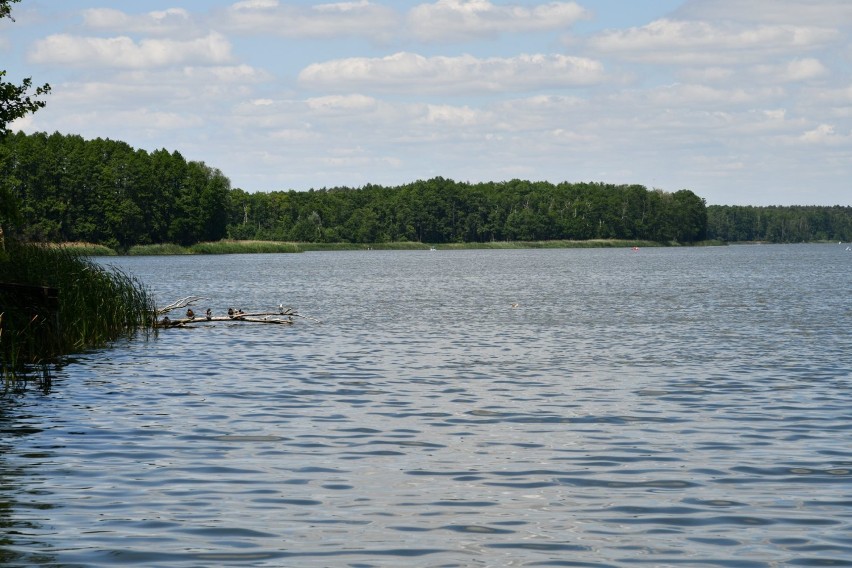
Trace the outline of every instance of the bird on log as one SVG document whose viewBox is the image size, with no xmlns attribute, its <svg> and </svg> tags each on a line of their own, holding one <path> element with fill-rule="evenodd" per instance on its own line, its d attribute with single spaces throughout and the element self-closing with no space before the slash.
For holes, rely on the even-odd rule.
<svg viewBox="0 0 852 568">
<path fill-rule="evenodd" d="M 206 299 L 198 296 L 189 296 L 156 310 L 155 328 L 195 327 L 203 323 L 229 322 L 238 323 L 294 324 L 294 318 L 306 319 L 318 323 L 323 323 L 319 320 L 299 314 L 292 308 L 279 304 L 278 309 L 264 310 L 251 310 L 247 313 L 241 309 L 228 308 L 226 316 L 216 316 L 212 308 L 205 308 L 204 317 L 195 318 L 196 314 L 190 305 Z M 166 314 L 174 310 L 186 308 L 185 318 L 173 319 Z"/>
</svg>

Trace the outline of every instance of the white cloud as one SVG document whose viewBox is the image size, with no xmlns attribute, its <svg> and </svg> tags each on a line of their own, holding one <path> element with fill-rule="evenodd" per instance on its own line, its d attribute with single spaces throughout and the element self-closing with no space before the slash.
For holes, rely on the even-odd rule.
<svg viewBox="0 0 852 568">
<path fill-rule="evenodd" d="M 455 127 L 475 125 L 480 122 L 485 113 L 476 109 L 466 106 L 461 107 L 449 105 L 431 105 L 426 105 L 426 112 L 421 122 L 425 124 L 434 125 L 447 125 Z"/>
<path fill-rule="evenodd" d="M 670 108 L 674 107 L 693 108 L 733 108 L 754 105 L 762 105 L 781 98 L 785 95 L 785 91 L 778 87 L 762 87 L 740 88 L 736 87 L 720 88 L 697 84 L 676 84 L 648 90 L 641 95 L 647 102 L 656 106 Z"/>
<path fill-rule="evenodd" d="M 818 59 L 812 58 L 805 58 L 803 59 L 795 59 L 788 63 L 785 68 L 785 73 L 781 75 L 790 81 L 799 81 L 822 77 L 828 74 L 828 70 Z"/>
<path fill-rule="evenodd" d="M 786 83 L 793 82 L 800 82 L 823 77 L 828 74 L 828 70 L 818 59 L 812 58 L 804 58 L 800 59 L 796 59 L 783 63 L 756 66 L 753 70 L 755 75 L 764 77 L 773 81 Z"/>
<path fill-rule="evenodd" d="M 680 75 L 691 82 L 702 83 L 719 83 L 727 81 L 733 77 L 735 73 L 734 69 L 727 67 L 709 66 L 711 67 L 686 68 L 681 71 Z"/>
<path fill-rule="evenodd" d="M 66 114 L 55 121 L 61 131 L 77 133 L 89 137 L 103 136 L 110 132 L 133 132 L 142 133 L 146 136 L 158 135 L 202 127 L 205 121 L 201 116 L 182 112 L 178 113 L 145 108 L 140 108 L 129 110 L 114 110 L 107 112 L 96 110 Z"/>
<path fill-rule="evenodd" d="M 304 6 L 281 5 L 273 0 L 249 0 L 234 4 L 222 14 L 218 22 L 219 27 L 246 34 L 269 34 L 277 36 L 295 38 L 328 38 L 344 36 L 361 36 L 379 40 L 389 38 L 399 27 L 399 17 L 393 9 L 367 1 L 332 3 Z"/>
<path fill-rule="evenodd" d="M 179 32 L 185 35 L 192 21 L 190 14 L 187 10 L 179 8 L 173 8 L 162 11 L 153 11 L 143 15 L 131 15 L 116 9 L 106 8 L 87 9 L 83 14 L 84 23 L 87 27 L 98 30 L 107 30 L 114 33 L 140 33 L 154 35 L 174 34 Z"/>
<path fill-rule="evenodd" d="M 847 0 L 751 0 L 745 2 L 741 0 L 688 0 L 674 13 L 678 18 L 726 21 L 733 19 L 743 22 L 754 22 L 832 27 L 852 25 L 852 4 Z"/>
<path fill-rule="evenodd" d="M 307 87 L 340 90 L 365 89 L 413 93 L 441 93 L 506 92 L 520 90 L 534 90 L 547 87 L 566 87 L 596 84 L 604 80 L 605 76 L 602 64 L 594 60 L 557 54 L 547 55 L 522 55 L 510 58 L 493 58 L 481 59 L 468 55 L 449 57 L 442 56 L 428 57 L 403 51 L 383 58 L 348 58 L 313 64 L 304 69 L 299 75 L 299 82 Z"/>
<path fill-rule="evenodd" d="M 813 129 L 805 132 L 797 139 L 807 144 L 814 144 L 823 145 L 840 143 L 849 139 L 849 136 L 844 136 L 837 134 L 834 126 L 827 124 L 821 124 Z"/>
<path fill-rule="evenodd" d="M 231 45 L 225 37 L 220 34 L 213 32 L 204 37 L 185 41 L 164 39 L 146 39 L 136 42 L 128 37 L 101 38 L 76 36 L 65 34 L 55 34 L 36 42 L 29 58 L 32 63 L 94 67 L 133 68 L 147 68 L 189 64 L 216 64 L 227 63 L 232 60 Z"/>
<path fill-rule="evenodd" d="M 243 0 L 232 5 L 232 9 L 237 10 L 244 10 L 265 9 L 278 7 L 279 3 L 277 0 Z"/>
<path fill-rule="evenodd" d="M 565 29 L 580 20 L 590 17 L 590 13 L 575 2 L 551 2 L 530 7 L 515 5 L 496 5 L 487 0 L 439 0 L 431 4 L 422 4 L 415 7 L 409 13 L 409 27 L 419 39 L 427 41 L 460 40 L 469 40 L 474 36 L 489 36 L 504 33 L 518 33 Z"/>
<path fill-rule="evenodd" d="M 590 39 L 589 46 L 600 52 L 614 54 L 631 61 L 677 64 L 698 64 L 717 65 L 721 63 L 738 63 L 768 54 L 801 53 L 801 51 L 824 46 L 841 38 L 838 31 L 830 28 L 789 25 L 762 25 L 749 27 L 733 23 L 716 24 L 705 21 L 689 21 L 661 19 L 641 27 L 606 31 Z"/>
<path fill-rule="evenodd" d="M 326 112 L 349 112 L 356 111 L 361 112 L 366 110 L 375 108 L 377 105 L 377 100 L 371 97 L 357 94 L 349 95 L 332 95 L 307 99 L 306 103 L 309 109 L 313 111 Z"/>
</svg>

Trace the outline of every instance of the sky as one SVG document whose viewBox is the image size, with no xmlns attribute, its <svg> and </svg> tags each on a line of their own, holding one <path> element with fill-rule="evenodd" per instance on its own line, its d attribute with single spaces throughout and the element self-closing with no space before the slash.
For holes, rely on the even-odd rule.
<svg viewBox="0 0 852 568">
<path fill-rule="evenodd" d="M 223 171 L 234 187 L 250 192 L 403 184 L 438 176 L 464 182 L 521 180 L 638 184 L 671 192 L 688 188 L 713 205 L 852 205 L 852 0 L 401 0 L 352 0 L 337 2 L 263 0 L 25 0 L 13 6 L 14 21 L 0 21 L 0 67 L 14 83 L 31 76 L 35 85 L 51 83 L 47 107 L 12 124 L 13 129 L 115 139 L 149 151 L 164 148 Z"/>
</svg>

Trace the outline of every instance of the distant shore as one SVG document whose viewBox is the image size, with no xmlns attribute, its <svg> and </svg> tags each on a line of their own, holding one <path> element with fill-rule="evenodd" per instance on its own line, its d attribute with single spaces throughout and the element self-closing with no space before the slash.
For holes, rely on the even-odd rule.
<svg viewBox="0 0 852 568">
<path fill-rule="evenodd" d="M 416 242 L 354 243 L 316 243 L 248 240 L 227 240 L 200 243 L 189 246 L 182 246 L 174 244 L 137 245 L 130 247 L 124 254 L 104 245 L 81 242 L 60 243 L 51 245 L 72 251 L 85 256 L 145 256 L 168 255 L 225 254 L 279 253 L 294 253 L 324 251 L 408 250 L 418 250 L 513 249 L 572 248 L 638 248 L 676 246 L 717 246 L 726 244 L 720 241 L 704 241 L 687 245 L 639 240 L 593 239 L 589 240 L 517 241 L 503 241 L 460 243 L 445 243 L 435 244 Z"/>
</svg>

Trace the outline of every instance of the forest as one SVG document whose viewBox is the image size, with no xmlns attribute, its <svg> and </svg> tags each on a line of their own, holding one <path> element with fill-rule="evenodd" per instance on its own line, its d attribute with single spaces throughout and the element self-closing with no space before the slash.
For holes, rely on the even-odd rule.
<svg viewBox="0 0 852 568">
<path fill-rule="evenodd" d="M 18 133 L 6 136 L 0 144 L 0 177 L 19 201 L 17 231 L 24 239 L 53 242 L 81 241 L 102 244 L 121 251 L 138 244 L 174 243 L 184 245 L 226 238 L 324 243 L 375 243 L 407 241 L 439 244 L 466 242 L 619 239 L 690 243 L 706 240 L 788 242 L 823 240 L 852 240 L 852 207 L 776 207 L 706 206 L 704 200 L 688 189 L 670 192 L 633 185 L 512 180 L 503 182 L 467 183 L 438 177 L 391 187 L 369 185 L 358 188 L 339 187 L 302 191 L 247 192 L 231 186 L 230 180 L 217 169 L 184 158 L 178 152 L 138 150 L 121 141 L 105 139 L 85 140 L 78 135 Z"/>
<path fill-rule="evenodd" d="M 226 236 L 230 182 L 221 172 L 200 162 L 188 162 L 177 152 L 136 150 L 124 142 L 100 139 L 86 140 L 77 135 L 35 133 L 30 135 L 19 132 L 5 136 L 0 145 L 0 177 L 18 200 L 19 231 L 25 240 L 56 242 L 82 241 L 101 244 L 120 250 L 135 244 L 171 242 L 182 244 L 221 239 Z"/>
<path fill-rule="evenodd" d="M 848 242 L 852 241 L 852 206 L 770 206 L 766 207 L 744 206 L 708 206 L 708 238 L 731 242 L 753 242 L 790 243 L 823 241 Z"/>
<path fill-rule="evenodd" d="M 636 185 L 513 181 L 471 184 L 438 177 L 395 187 L 368 185 L 364 187 L 251 193 L 231 188 L 229 180 L 219 171 L 200 162 L 186 161 L 178 152 L 135 150 L 124 142 L 101 139 L 87 141 L 76 135 L 38 133 L 29 135 L 18 133 L 7 136 L 0 146 L 0 172 L 20 202 L 19 231 L 25 239 L 57 242 L 86 241 L 124 250 L 133 245 L 170 242 L 184 245 L 225 238 L 315 242 L 369 243 L 407 241 L 434 243 L 603 238 L 690 242 L 705 239 L 707 229 L 705 201 L 687 189 L 669 193 Z"/>
</svg>

